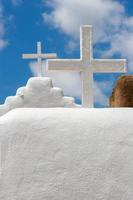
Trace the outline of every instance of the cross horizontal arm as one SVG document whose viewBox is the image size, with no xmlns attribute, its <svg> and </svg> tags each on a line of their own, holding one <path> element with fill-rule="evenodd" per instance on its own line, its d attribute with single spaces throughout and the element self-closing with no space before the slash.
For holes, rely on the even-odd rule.
<svg viewBox="0 0 133 200">
<path fill-rule="evenodd" d="M 45 53 L 47 54 L 41 54 L 45 57 L 42 57 L 48 59 L 53 58 L 57 58 L 57 54 L 55 53 Z"/>
<path fill-rule="evenodd" d="M 55 58 L 57 57 L 57 54 L 53 53 L 49 54 L 51 53 L 46 53 L 48 54 L 23 54 L 22 57 L 24 59 L 31 59 L 44 58 L 46 59 Z"/>
<path fill-rule="evenodd" d="M 70 59 L 71 60 L 67 59 L 54 59 L 52 60 L 47 60 L 47 70 L 50 71 L 68 71 L 77 72 L 81 72 L 82 70 L 81 65 L 82 63 L 80 59 L 79 60 L 77 59 L 78 60 L 72 59 L 74 60 Z"/>
<path fill-rule="evenodd" d="M 113 59 L 115 60 L 111 59 L 95 59 L 91 61 L 91 65 L 94 72 L 103 73 L 117 72 L 118 73 L 125 72 L 127 71 L 126 64 L 126 59 Z"/>
<path fill-rule="evenodd" d="M 37 59 L 38 57 L 38 55 L 36 54 L 22 54 L 22 58 L 25 59 Z"/>
</svg>

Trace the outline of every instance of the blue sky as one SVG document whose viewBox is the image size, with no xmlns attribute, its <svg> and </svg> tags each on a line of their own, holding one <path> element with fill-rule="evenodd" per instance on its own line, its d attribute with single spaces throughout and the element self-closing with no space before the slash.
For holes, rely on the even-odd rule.
<svg viewBox="0 0 133 200">
<path fill-rule="evenodd" d="M 52 52 L 57 53 L 60 58 L 79 58 L 79 29 L 80 25 L 85 24 L 93 25 L 94 29 L 94 57 L 99 58 L 128 58 L 128 73 L 133 73 L 133 60 L 132 56 L 133 48 L 133 2 L 130 0 L 117 1 L 107 0 L 83 0 L 37 0 L 0 0 L 0 103 L 2 104 L 7 96 L 15 95 L 17 89 L 25 84 L 29 78 L 37 73 L 36 63 L 34 62 L 23 60 L 21 58 L 22 53 L 29 53 L 36 52 L 36 42 L 41 41 L 43 45 L 43 52 Z M 95 97 L 95 106 L 106 107 L 107 105 L 108 98 L 117 79 L 122 74 L 94 74 L 95 85 L 94 89 Z M 54 84 L 57 86 L 62 87 L 66 95 L 73 96 L 80 101 L 80 81 L 78 75 L 64 74 L 53 75 Z"/>
</svg>

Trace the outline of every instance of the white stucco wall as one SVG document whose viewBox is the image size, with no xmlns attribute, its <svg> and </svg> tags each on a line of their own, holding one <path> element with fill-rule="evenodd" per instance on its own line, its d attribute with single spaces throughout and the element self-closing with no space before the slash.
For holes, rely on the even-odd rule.
<svg viewBox="0 0 133 200">
<path fill-rule="evenodd" d="M 36 77 L 34 78 L 30 78 L 26 86 L 24 87 L 19 88 L 17 91 L 16 96 L 13 96 L 7 97 L 5 103 L 2 105 L 0 105 L 0 116 L 1 116 L 6 113 L 10 110 L 17 108 L 28 107 L 42 108 L 47 107 L 76 107 L 78 106 L 74 103 L 74 99 L 71 97 L 64 97 L 62 89 L 54 87 L 53 87 L 51 78 L 45 77 Z"/>
<path fill-rule="evenodd" d="M 0 192 L 0 199 L 3 200 L 108 200 L 132 200 L 133 196 L 133 118 L 133 109 L 95 109 L 51 108 L 22 108 L 11 111 L 2 117 L 0 117 Z"/>
</svg>

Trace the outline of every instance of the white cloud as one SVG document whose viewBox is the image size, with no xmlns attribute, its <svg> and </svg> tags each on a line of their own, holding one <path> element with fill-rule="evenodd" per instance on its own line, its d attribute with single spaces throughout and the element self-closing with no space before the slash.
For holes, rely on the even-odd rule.
<svg viewBox="0 0 133 200">
<path fill-rule="evenodd" d="M 94 85 L 94 102 L 103 107 L 108 106 L 108 98 L 103 92 L 101 87 L 100 89 L 100 84 L 99 86 L 97 82 L 95 82 Z"/>
<path fill-rule="evenodd" d="M 8 41 L 3 39 L 0 39 L 0 50 L 4 49 L 8 44 Z"/>
<path fill-rule="evenodd" d="M 70 42 L 69 40 L 66 46 L 66 48 L 67 53 L 68 55 L 70 51 L 70 54 L 76 50 L 74 49 L 78 49 L 79 47 L 78 42 L 75 40 L 70 40 Z"/>
<path fill-rule="evenodd" d="M 132 54 L 133 50 L 133 17 L 127 17 L 124 6 L 116 0 L 77 0 L 48 0 L 47 2 L 50 7 L 51 5 L 52 11 L 48 13 L 43 13 L 43 17 L 44 21 L 57 28 L 66 34 L 71 36 L 74 40 L 79 37 L 79 26 L 85 24 L 89 24 L 93 25 L 94 29 L 94 44 L 101 43 L 108 43 L 110 47 L 105 53 L 101 48 L 100 53 L 101 57 L 105 56 L 107 57 L 112 56 L 118 52 L 123 58 L 127 57 L 129 61 L 129 69 L 133 72 L 133 58 Z M 75 47 L 71 40 L 70 49 Z"/>
<path fill-rule="evenodd" d="M 47 73 L 46 70 L 46 62 L 43 62 L 43 75 L 46 76 L 51 77 L 53 82 L 54 86 L 62 88 L 63 91 L 65 95 L 69 96 L 76 97 L 80 98 L 81 96 L 81 81 L 80 74 L 78 73 Z M 105 88 L 111 88 L 113 83 L 105 81 L 107 82 L 94 82 L 94 95 L 95 103 L 97 103 L 101 106 L 108 106 L 108 98 L 104 93 Z M 36 62 L 30 62 L 30 68 L 34 76 L 39 76 L 40 74 L 40 70 Z"/>
<path fill-rule="evenodd" d="M 64 0 L 53 0 L 51 4 L 53 11 L 50 13 L 43 13 L 44 20 L 58 28 L 59 28 L 66 33 L 71 35 L 74 37 L 78 37 L 79 30 L 79 26 L 85 24 L 91 24 L 95 27 L 96 33 L 96 39 L 99 40 L 104 38 L 102 37 L 108 38 L 106 31 L 108 31 L 113 26 L 120 24 L 120 22 L 124 12 L 124 8 L 118 3 L 114 1 L 110 0 L 92 0 L 94 1 L 88 0 L 70 0 L 72 1 Z M 108 27 L 104 25 L 108 23 Z"/>
<path fill-rule="evenodd" d="M 133 32 L 131 31 L 124 31 L 119 35 L 120 34 L 116 34 L 116 35 L 112 37 L 111 46 L 109 50 L 105 52 L 103 52 L 103 54 L 105 57 L 109 57 L 112 56 L 117 53 L 124 57 L 128 58 L 128 62 L 129 70 L 132 71 L 133 71 Z"/>
<path fill-rule="evenodd" d="M 111 80 L 109 81 L 95 81 L 94 84 L 94 95 L 95 103 L 96 103 L 103 107 L 108 106 L 109 106 L 109 97 L 103 92 L 107 91 L 108 88 L 109 91 L 112 90 L 113 86 L 113 81 Z"/>
<path fill-rule="evenodd" d="M 5 34 L 5 22 L 3 14 L 3 7 L 0 1 L 0 50 L 4 49 L 7 45 L 8 43 L 6 39 L 4 38 Z"/>
<path fill-rule="evenodd" d="M 8 39 L 7 41 L 5 34 L 6 36 L 6 25 L 10 23 L 12 23 L 13 19 L 14 21 L 14 16 L 12 15 L 7 16 L 9 17 L 5 17 L 4 12 L 4 8 L 3 4 L 4 5 L 1 0 L 0 1 L 0 51 L 4 49 L 9 44 Z M 11 0 L 12 5 L 15 6 L 19 5 L 24 1 L 22 0 Z"/>
</svg>

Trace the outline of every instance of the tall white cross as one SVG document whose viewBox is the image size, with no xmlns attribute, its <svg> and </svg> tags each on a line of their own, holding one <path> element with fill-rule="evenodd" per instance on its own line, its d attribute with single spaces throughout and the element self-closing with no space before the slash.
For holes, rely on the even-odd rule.
<svg viewBox="0 0 133 200">
<path fill-rule="evenodd" d="M 36 53 L 30 54 L 22 54 L 22 58 L 25 59 L 37 59 L 37 63 L 40 70 L 40 76 L 43 76 L 42 64 L 42 60 L 45 59 L 50 59 L 55 58 L 58 56 L 54 53 L 53 53 L 49 54 L 51 53 L 43 54 L 42 51 L 41 42 L 37 42 L 37 53 L 35 54 Z"/>
<path fill-rule="evenodd" d="M 85 25 L 80 27 L 80 59 L 59 59 L 47 60 L 47 69 L 50 73 L 50 71 L 55 72 L 53 71 L 79 72 L 81 73 L 82 81 L 82 103 L 83 107 L 93 107 L 93 73 L 111 73 L 116 72 L 120 73 L 122 72 L 126 72 L 126 59 L 94 59 L 93 56 L 92 34 L 92 26 L 89 26 Z"/>
</svg>

